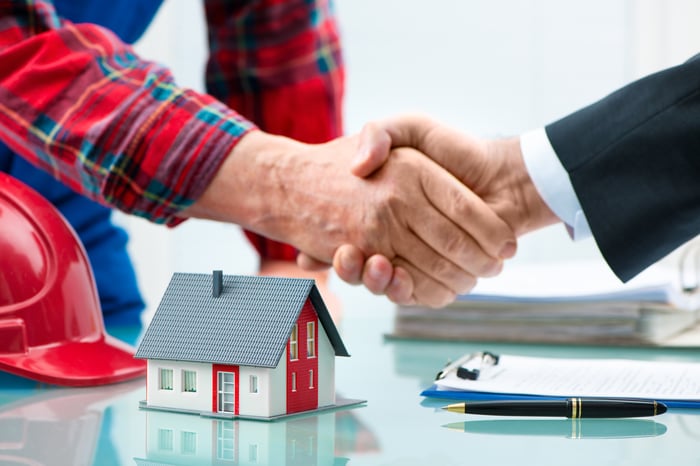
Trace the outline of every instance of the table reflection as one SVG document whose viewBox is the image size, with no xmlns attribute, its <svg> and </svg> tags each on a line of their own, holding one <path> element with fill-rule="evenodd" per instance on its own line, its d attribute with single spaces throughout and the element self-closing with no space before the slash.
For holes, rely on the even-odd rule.
<svg viewBox="0 0 700 466">
<path fill-rule="evenodd" d="M 176 413 L 150 410 L 146 412 L 146 458 L 134 458 L 138 465 L 164 464 L 175 465 L 192 465 L 217 464 L 236 465 L 251 464 L 274 465 L 345 465 L 349 459 L 341 455 L 360 449 L 373 450 L 377 448 L 376 439 L 347 411 L 328 412 L 312 415 L 306 415 L 273 422 L 242 420 L 219 419 Z M 336 432 L 338 424 L 342 432 Z"/>
<path fill-rule="evenodd" d="M 34 392 L 30 397 L 25 393 L 13 400 L 8 393 L 0 408 L 0 464 L 32 464 L 83 465 L 92 464 L 93 459 L 114 450 L 110 435 L 102 435 L 103 431 L 109 431 L 109 406 L 115 399 L 133 391 L 143 389 L 143 379 L 137 381 L 93 388 L 47 388 Z"/>
<path fill-rule="evenodd" d="M 462 431 L 466 433 L 501 435 L 539 436 L 563 437 L 574 439 L 631 438 L 660 436 L 666 433 L 667 429 L 665 425 L 656 421 L 648 419 L 496 419 L 489 419 L 485 420 L 472 420 L 461 422 L 451 423 L 444 426 L 449 429 Z"/>
</svg>

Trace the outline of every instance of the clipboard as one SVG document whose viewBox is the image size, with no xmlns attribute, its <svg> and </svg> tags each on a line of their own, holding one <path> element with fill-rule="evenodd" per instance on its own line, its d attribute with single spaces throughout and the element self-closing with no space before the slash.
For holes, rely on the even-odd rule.
<svg viewBox="0 0 700 466">
<path fill-rule="evenodd" d="M 434 384 L 421 392 L 421 396 L 452 400 L 546 399 L 563 399 L 573 397 L 601 398 L 644 399 L 662 401 L 670 408 L 700 409 L 700 362 L 651 361 L 627 359 L 591 359 L 536 357 L 512 355 L 499 355 L 484 351 L 465 355 L 439 372 Z M 479 370 L 476 377 L 468 378 L 458 375 L 460 367 L 470 371 Z M 484 354 L 496 356 L 484 358 Z"/>
</svg>

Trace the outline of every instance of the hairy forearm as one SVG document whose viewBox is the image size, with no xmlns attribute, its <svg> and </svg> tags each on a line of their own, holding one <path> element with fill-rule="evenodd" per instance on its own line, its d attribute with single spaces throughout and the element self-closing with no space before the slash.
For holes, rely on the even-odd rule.
<svg viewBox="0 0 700 466">
<path fill-rule="evenodd" d="M 182 213 L 187 216 L 235 223 L 249 230 L 279 241 L 287 242 L 301 249 L 312 250 L 330 260 L 336 246 L 343 241 L 363 241 L 355 234 L 359 231 L 359 222 L 351 218 L 351 212 L 356 209 L 352 198 L 349 194 L 358 185 L 366 182 L 347 177 L 337 177 L 341 170 L 338 165 L 342 159 L 321 146 L 304 144 L 284 137 L 272 135 L 261 131 L 253 131 L 243 137 L 223 163 L 219 171 L 201 197 L 190 207 Z"/>
<path fill-rule="evenodd" d="M 290 154 L 301 145 L 287 138 L 268 134 L 261 131 L 253 131 L 243 137 L 227 157 L 210 184 L 199 199 L 191 206 L 181 213 L 185 216 L 201 218 L 237 224 L 257 232 L 272 233 L 277 227 L 271 224 L 271 218 L 284 217 L 284 173 L 293 173 L 293 158 Z"/>
</svg>

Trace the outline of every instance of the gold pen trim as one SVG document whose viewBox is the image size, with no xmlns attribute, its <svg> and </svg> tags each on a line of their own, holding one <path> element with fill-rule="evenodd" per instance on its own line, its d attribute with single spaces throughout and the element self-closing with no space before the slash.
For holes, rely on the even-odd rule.
<svg viewBox="0 0 700 466">
<path fill-rule="evenodd" d="M 441 409 L 451 412 L 460 413 L 466 413 L 466 403 L 457 403 L 455 404 L 451 404 L 447 406 L 445 406 Z"/>
<path fill-rule="evenodd" d="M 571 416 L 572 419 L 577 419 L 581 417 L 581 399 L 579 398 L 572 398 L 571 401 L 571 405 L 572 409 Z"/>
</svg>

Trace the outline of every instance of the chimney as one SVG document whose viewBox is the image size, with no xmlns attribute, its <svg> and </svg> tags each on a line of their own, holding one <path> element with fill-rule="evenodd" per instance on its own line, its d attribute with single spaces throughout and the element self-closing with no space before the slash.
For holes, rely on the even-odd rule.
<svg viewBox="0 0 700 466">
<path fill-rule="evenodd" d="M 223 272 L 220 270 L 214 270 L 212 277 L 212 296 L 215 298 L 219 297 L 222 291 L 223 287 Z"/>
</svg>

